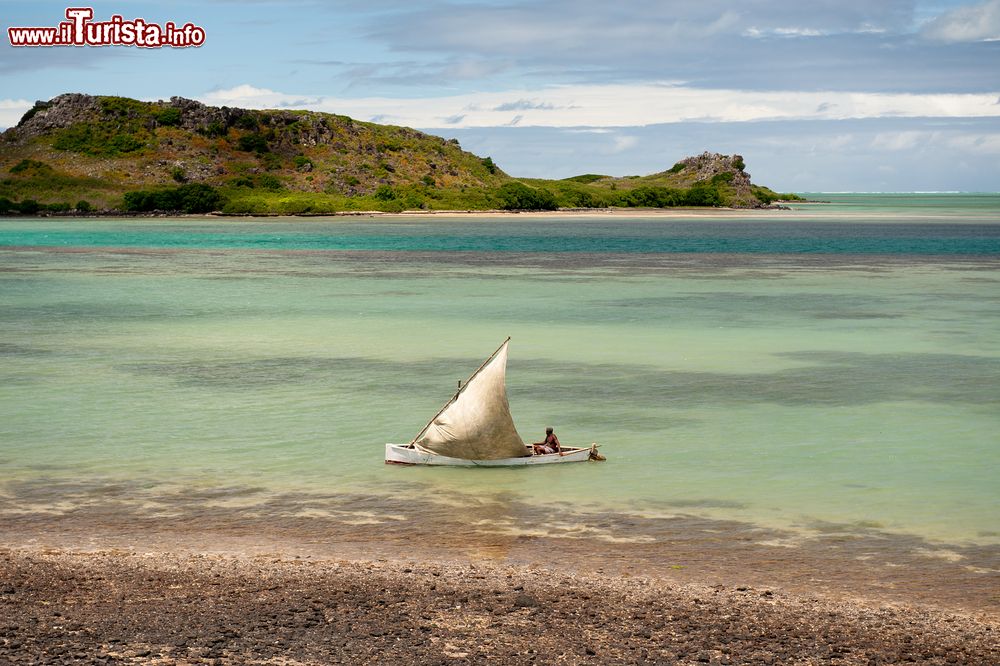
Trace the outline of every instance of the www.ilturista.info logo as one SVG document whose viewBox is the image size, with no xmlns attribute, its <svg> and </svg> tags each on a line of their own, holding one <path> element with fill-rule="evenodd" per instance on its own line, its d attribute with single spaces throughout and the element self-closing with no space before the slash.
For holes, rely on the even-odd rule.
<svg viewBox="0 0 1000 666">
<path fill-rule="evenodd" d="M 147 48 L 171 47 L 175 48 L 198 47 L 205 42 L 206 34 L 204 29 L 189 22 L 180 27 L 170 21 L 163 25 L 147 22 L 141 18 L 126 20 L 121 15 L 114 15 L 107 21 L 92 21 L 94 13 L 91 7 L 72 7 L 65 10 L 66 20 L 53 27 L 9 27 L 7 31 L 11 46 L 17 47 L 58 46 L 133 46 Z"/>
</svg>

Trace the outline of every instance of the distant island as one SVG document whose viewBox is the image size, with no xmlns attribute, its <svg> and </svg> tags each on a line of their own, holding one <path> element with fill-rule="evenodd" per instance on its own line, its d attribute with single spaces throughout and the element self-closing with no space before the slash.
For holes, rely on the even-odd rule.
<svg viewBox="0 0 1000 666">
<path fill-rule="evenodd" d="M 663 172 L 642 176 L 614 177 L 590 173 L 560 180 L 512 178 L 490 159 L 463 150 L 457 142 L 407 128 L 359 121 L 342 115 L 296 110 L 254 110 L 211 106 L 175 96 L 168 101 L 146 102 L 128 98 L 70 93 L 34 105 L 15 126 L 0 134 L 0 214 L 185 213 L 218 213 L 230 215 L 301 215 L 369 211 L 428 211 L 537 210 L 696 206 L 705 207 L 760 208 L 799 198 L 752 183 L 741 156 L 709 153 L 682 159 Z"/>
</svg>

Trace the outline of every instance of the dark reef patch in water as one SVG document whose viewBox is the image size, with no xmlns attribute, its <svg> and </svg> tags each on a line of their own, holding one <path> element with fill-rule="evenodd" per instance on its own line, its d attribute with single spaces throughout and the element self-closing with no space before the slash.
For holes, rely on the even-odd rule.
<svg viewBox="0 0 1000 666">
<path fill-rule="evenodd" d="M 0 342 L 0 356 L 15 357 L 33 358 L 49 356 L 53 353 L 50 350 L 32 346 L 13 343 Z"/>
<path fill-rule="evenodd" d="M 850 311 L 836 311 L 832 312 L 817 313 L 812 316 L 817 319 L 855 319 L 859 320 L 870 319 L 896 319 L 904 316 L 900 314 Z"/>
<path fill-rule="evenodd" d="M 850 406 L 900 401 L 992 405 L 1000 400 L 993 389 L 1000 383 L 1000 358 L 974 355 L 920 353 L 873 354 L 820 351 L 782 353 L 782 357 L 811 365 L 765 373 L 738 373 L 674 371 L 645 366 L 610 364 L 575 364 L 528 359 L 511 360 L 510 373 L 536 378 L 530 385 L 511 381 L 509 391 L 519 399 L 551 401 L 552 386 L 572 386 L 575 399 L 658 408 L 756 404 Z M 425 392 L 427 386 L 449 386 L 454 379 L 454 368 L 477 368 L 479 358 L 438 358 L 405 363 L 360 357 L 325 358 L 311 357 L 275 357 L 242 361 L 137 363 L 117 366 L 126 372 L 167 377 L 183 386 L 245 391 L 256 387 L 314 381 L 373 395 L 396 396 L 412 391 Z"/>
<path fill-rule="evenodd" d="M 584 366 L 529 360 L 511 361 L 511 368 L 530 375 L 551 378 L 544 383 L 510 389 L 520 398 L 539 400 L 545 398 L 551 386 L 573 385 L 573 396 L 587 400 L 605 399 L 648 407 L 679 407 L 757 404 L 850 406 L 912 400 L 948 404 L 996 404 L 1000 399 L 992 388 L 1000 384 L 1000 358 L 957 354 L 871 354 L 818 351 L 814 352 L 789 352 L 780 356 L 812 364 L 806 367 L 786 369 L 768 373 L 738 373 L 674 371 L 638 366 L 592 364 Z"/>
<path fill-rule="evenodd" d="M 111 263 L 102 270 L 109 274 L 154 274 L 237 279 L 282 276 L 327 278 L 340 276 L 405 279 L 426 277 L 422 265 L 471 269 L 451 276 L 465 279 L 484 276 L 513 269 L 546 270 L 558 272 L 552 279 L 594 278 L 605 279 L 621 276 L 670 273 L 675 276 L 698 279 L 730 278 L 736 275 L 757 279 L 782 279 L 794 272 L 840 270 L 864 273 L 873 277 L 883 275 L 890 269 L 922 266 L 961 271 L 994 271 L 1000 259 L 997 255 L 926 254 L 916 255 L 871 254 L 691 253 L 679 252 L 663 253 L 565 252 L 556 254 L 512 252 L 454 251 L 258 250 L 232 249 L 225 252 L 194 249 L 150 249 L 142 251 L 118 248 L 0 247 L 7 263 L 4 270 L 17 275 L 66 272 L 69 255 L 82 255 L 81 271 L 87 272 L 95 255 Z"/>
<path fill-rule="evenodd" d="M 605 308 L 610 311 L 625 310 L 629 321 L 661 322 L 678 320 L 704 322 L 721 326 L 757 326 L 771 328 L 785 320 L 796 321 L 802 319 L 835 320 L 896 319 L 905 315 L 891 310 L 900 306 L 899 300 L 882 297 L 813 292 L 801 292 L 770 294 L 736 291 L 713 291 L 709 292 L 688 292 L 670 296 L 657 296 L 641 298 L 628 298 L 588 302 L 588 312 L 593 312 L 593 308 Z"/>
<path fill-rule="evenodd" d="M 231 390 L 252 390 L 260 386 L 288 384 L 298 384 L 308 377 L 316 381 L 354 387 L 367 392 L 394 393 L 428 386 L 427 382 L 448 379 L 442 386 L 451 385 L 453 372 L 444 372 L 450 367 L 476 367 L 482 360 L 468 359 L 450 359 L 446 362 L 435 360 L 407 362 L 392 362 L 359 357 L 330 358 L 310 357 L 273 357 L 240 361 L 196 362 L 190 361 L 123 364 L 117 368 L 127 372 L 171 378 L 182 386 L 223 388 Z"/>
</svg>

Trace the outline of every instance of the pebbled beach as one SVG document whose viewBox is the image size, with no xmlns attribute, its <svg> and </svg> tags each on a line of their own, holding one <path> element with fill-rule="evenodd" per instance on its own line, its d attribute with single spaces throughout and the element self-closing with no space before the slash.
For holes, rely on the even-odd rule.
<svg viewBox="0 0 1000 666">
<path fill-rule="evenodd" d="M 6 549 L 0 553 L 0 662 L 11 664 L 365 664 L 369 663 L 626 664 L 996 664 L 1000 659 L 1000 622 L 991 614 L 954 613 L 921 605 L 888 604 L 792 594 L 764 587 L 679 584 L 657 578 L 606 576 L 591 569 L 575 573 L 481 562 L 420 564 L 400 561 L 356 561 L 272 555 L 245 556 L 43 549 Z"/>
</svg>

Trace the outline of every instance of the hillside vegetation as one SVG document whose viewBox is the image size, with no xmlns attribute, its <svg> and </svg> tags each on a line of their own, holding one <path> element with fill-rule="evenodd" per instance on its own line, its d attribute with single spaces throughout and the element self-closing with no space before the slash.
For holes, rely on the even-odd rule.
<svg viewBox="0 0 1000 666">
<path fill-rule="evenodd" d="M 407 128 L 358 121 L 342 115 L 292 110 L 252 110 L 208 106 L 176 96 L 165 102 L 143 102 L 127 98 L 66 94 L 33 106 L 15 127 L 0 134 L 0 213 L 120 211 L 222 212 L 228 214 L 318 214 L 348 211 L 459 210 L 701 206 L 761 207 L 795 195 L 781 195 L 751 183 L 741 157 L 709 154 L 686 158 L 660 174 L 621 178 L 589 174 L 561 180 L 519 179 L 507 175 L 488 157 L 480 157 L 461 149 L 459 143 Z"/>
</svg>

